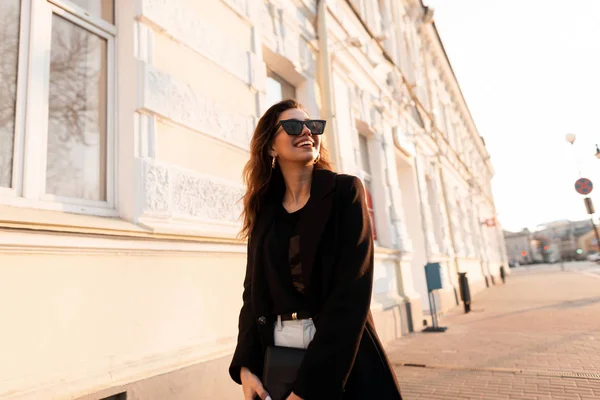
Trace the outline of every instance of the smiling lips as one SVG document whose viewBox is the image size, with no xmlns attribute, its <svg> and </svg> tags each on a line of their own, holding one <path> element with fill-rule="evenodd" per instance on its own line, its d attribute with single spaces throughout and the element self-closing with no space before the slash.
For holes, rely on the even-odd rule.
<svg viewBox="0 0 600 400">
<path fill-rule="evenodd" d="M 314 142 L 312 140 L 306 139 L 307 140 L 303 140 L 296 144 L 296 147 L 312 147 L 314 146 Z"/>
</svg>

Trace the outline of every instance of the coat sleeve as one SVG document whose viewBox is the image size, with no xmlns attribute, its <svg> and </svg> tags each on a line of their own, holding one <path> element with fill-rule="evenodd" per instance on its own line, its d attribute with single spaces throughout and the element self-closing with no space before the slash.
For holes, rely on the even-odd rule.
<svg viewBox="0 0 600 400">
<path fill-rule="evenodd" d="M 238 327 L 239 331 L 237 345 L 229 369 L 229 373 L 232 379 L 239 384 L 241 384 L 240 373 L 242 367 L 248 368 L 251 372 L 260 377 L 262 369 L 262 352 L 260 338 L 257 325 L 252 313 L 251 293 L 252 281 L 252 269 L 250 259 L 250 240 L 248 240 L 248 248 L 247 263 L 242 295 L 243 303 L 240 313 Z"/>
<path fill-rule="evenodd" d="M 316 333 L 308 349 L 294 385 L 294 393 L 305 399 L 341 399 L 345 385 L 354 363 L 370 308 L 373 277 L 373 247 L 372 230 L 363 185 L 358 178 L 344 176 L 344 186 L 340 185 L 339 190 L 343 190 L 341 198 L 341 203 L 339 246 L 337 250 L 332 288 L 318 316 Z"/>
</svg>

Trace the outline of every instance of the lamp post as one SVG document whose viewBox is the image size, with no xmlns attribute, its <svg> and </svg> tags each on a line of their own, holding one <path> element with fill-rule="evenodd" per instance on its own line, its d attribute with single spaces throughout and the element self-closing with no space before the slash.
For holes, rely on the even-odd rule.
<svg viewBox="0 0 600 400">
<path fill-rule="evenodd" d="M 597 247 L 600 247 L 600 236 L 597 228 L 595 223 L 593 219 L 593 215 L 595 211 L 592 203 L 592 199 L 587 195 L 592 191 L 591 182 L 587 180 L 590 186 L 588 192 L 582 192 L 577 188 L 578 193 L 584 194 L 584 202 L 587 211 L 590 216 L 590 220 L 595 234 Z M 573 146 L 576 140 L 576 135 L 573 133 L 569 133 L 565 135 L 565 140 Z M 596 151 L 595 156 L 600 159 L 600 149 L 596 143 Z M 581 170 L 578 168 L 579 177 L 581 182 L 582 178 Z"/>
</svg>

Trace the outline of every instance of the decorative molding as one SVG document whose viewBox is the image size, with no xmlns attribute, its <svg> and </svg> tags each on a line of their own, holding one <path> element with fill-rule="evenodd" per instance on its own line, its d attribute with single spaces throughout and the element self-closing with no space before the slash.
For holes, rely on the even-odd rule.
<svg viewBox="0 0 600 400">
<path fill-rule="evenodd" d="M 150 27 L 138 21 L 135 22 L 134 37 L 134 48 L 135 52 L 134 54 L 136 58 L 143 61 L 148 64 L 153 64 L 154 46 L 154 33 Z"/>
<path fill-rule="evenodd" d="M 45 232 L 10 230 L 0 230 L 0 251 L 5 253 L 36 254 L 121 255 L 125 252 L 130 256 L 188 256 L 192 253 L 203 254 L 244 254 L 246 250 L 246 244 L 232 241 L 223 243 L 197 242 L 159 238 L 143 238 L 135 237 L 127 238 L 121 237 L 99 236 L 95 234 L 74 234 L 70 233 L 52 234 Z"/>
<path fill-rule="evenodd" d="M 252 83 L 255 89 L 259 92 L 265 92 L 266 90 L 267 69 L 264 61 L 256 57 L 250 57 L 249 61 L 250 75 Z"/>
<path fill-rule="evenodd" d="M 258 57 L 253 53 L 242 48 L 233 40 L 229 40 L 226 31 L 220 29 L 209 22 L 195 18 L 193 13 L 188 12 L 182 0 L 142 0 L 141 18 L 154 26 L 178 42 L 190 48 L 229 72 L 234 76 L 258 90 L 251 74 L 251 67 Z M 249 10 L 246 0 L 222 0 L 236 10 Z"/>
<path fill-rule="evenodd" d="M 173 77 L 140 62 L 143 82 L 139 102 L 139 107 L 195 131 L 207 134 L 248 151 L 255 122 L 255 118 L 238 114 L 225 107 L 220 106 L 203 96 L 189 84 L 178 81 Z"/>
<path fill-rule="evenodd" d="M 417 153 L 416 161 L 417 167 L 417 176 L 419 196 L 422 206 L 422 214 L 423 222 L 426 228 L 425 231 L 425 239 L 428 247 L 431 254 L 439 254 L 439 249 L 438 244 L 434 232 L 432 213 L 433 211 L 430 206 L 426 177 L 427 169 L 428 168 L 426 164 L 427 160 L 425 155 Z"/>
<path fill-rule="evenodd" d="M 300 63 L 302 70 L 312 76 L 316 76 L 316 53 L 314 49 L 309 44 L 305 39 L 300 39 L 300 44 L 299 48 L 300 54 Z"/>
<path fill-rule="evenodd" d="M 232 9 L 242 17 L 244 18 L 251 19 L 253 15 L 252 11 L 253 11 L 248 1 L 249 0 L 220 0 Z"/>
<path fill-rule="evenodd" d="M 242 212 L 242 205 L 240 201 L 245 193 L 241 185 L 228 184 L 182 170 L 178 168 L 172 168 L 170 172 L 170 186 L 173 215 L 186 217 L 190 216 L 207 221 L 216 221 L 232 223 L 236 224 Z"/>
<path fill-rule="evenodd" d="M 161 232 L 184 231 L 197 235 L 203 232 L 210 236 L 215 235 L 219 236 L 224 235 L 228 237 L 236 234 L 239 230 L 239 220 L 242 210 L 241 198 L 244 194 L 243 185 L 221 180 L 183 168 L 149 159 L 138 159 L 137 162 L 141 164 L 142 178 L 142 205 L 138 221 L 148 228 Z"/>
<path fill-rule="evenodd" d="M 316 18 L 317 10 L 316 0 L 312 0 L 308 2 L 300 0 L 266 0 L 270 5 L 279 15 L 281 20 L 287 28 L 291 27 L 295 30 L 298 30 L 298 34 L 309 41 L 316 39 L 316 30 L 313 22 Z"/>
<path fill-rule="evenodd" d="M 155 158 L 156 152 L 156 116 L 152 114 L 143 112 L 135 112 L 134 117 L 135 141 L 135 153 L 136 157 L 147 158 Z"/>
<path fill-rule="evenodd" d="M 261 37 L 264 44 L 268 47 L 275 53 L 289 60 L 297 71 L 306 76 L 315 77 L 316 73 L 316 55 L 314 50 L 308 41 L 312 40 L 316 37 L 312 23 L 307 17 L 300 12 L 300 23 L 297 15 L 291 13 L 288 9 L 273 1 L 269 2 L 265 2 L 261 9 L 260 16 Z"/>
<path fill-rule="evenodd" d="M 456 107 L 461 119 L 466 121 L 465 128 L 469 135 L 469 141 L 474 142 L 478 152 L 478 155 L 482 160 L 489 156 L 487 150 L 479 138 L 479 133 L 470 113 L 467 103 L 463 96 L 458 82 L 454 74 L 449 60 L 443 50 L 443 45 L 439 41 L 431 25 L 428 25 L 423 36 L 427 45 L 425 49 L 427 59 L 429 59 L 429 65 L 432 65 L 440 83 L 444 85 L 452 102 Z M 486 167 L 490 170 L 490 165 L 486 162 Z M 432 80 L 431 76 L 427 77 Z"/>
<path fill-rule="evenodd" d="M 143 188 L 143 208 L 144 212 L 156 215 L 164 214 L 168 214 L 170 206 L 170 197 L 169 192 L 170 186 L 169 171 L 167 167 L 156 162 L 151 162 L 146 159 L 143 163 L 143 174 L 142 178 L 144 183 Z"/>
</svg>

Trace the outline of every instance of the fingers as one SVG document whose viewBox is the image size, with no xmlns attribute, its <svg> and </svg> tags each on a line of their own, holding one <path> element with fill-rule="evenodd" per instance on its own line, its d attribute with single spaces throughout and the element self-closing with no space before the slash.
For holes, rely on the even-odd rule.
<svg viewBox="0 0 600 400">
<path fill-rule="evenodd" d="M 260 380 L 256 377 L 254 375 L 250 381 L 243 385 L 244 400 L 253 400 L 256 398 L 253 396 L 257 395 L 263 400 L 272 400 L 268 393 L 264 388 Z"/>
<path fill-rule="evenodd" d="M 256 388 L 256 392 L 261 399 L 266 400 L 272 400 L 268 393 L 260 383 L 258 383 Z"/>
</svg>

